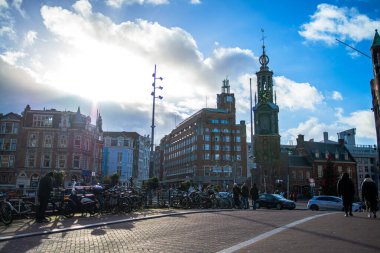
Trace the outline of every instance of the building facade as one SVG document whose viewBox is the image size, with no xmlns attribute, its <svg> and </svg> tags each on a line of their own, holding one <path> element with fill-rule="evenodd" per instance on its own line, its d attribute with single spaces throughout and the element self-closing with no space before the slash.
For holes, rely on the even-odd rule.
<svg viewBox="0 0 380 253">
<path fill-rule="evenodd" d="M 379 158 L 380 156 L 380 100 L 380 36 L 377 30 L 375 30 L 375 35 L 370 50 L 371 50 L 373 69 L 374 78 L 370 82 L 371 91 L 372 97 L 372 108 L 374 115 L 376 129 L 377 143 L 377 153 Z M 379 164 L 376 165 L 376 170 L 380 172 Z M 379 182 L 380 180 L 380 175 L 377 175 L 376 181 Z"/>
<path fill-rule="evenodd" d="M 134 143 L 133 138 L 126 136 L 124 132 L 103 132 L 104 142 L 103 160 L 102 173 L 103 176 L 111 176 L 114 174 L 119 174 L 119 181 L 123 184 L 129 183 L 129 179 L 133 176 L 133 149 Z"/>
<path fill-rule="evenodd" d="M 63 172 L 65 186 L 69 185 L 72 179 L 87 184 L 91 184 L 93 180 L 101 178 L 101 164 L 103 152 L 102 125 L 102 120 L 100 114 L 97 115 L 96 124 L 91 124 L 91 118 L 81 114 L 79 106 L 77 112 L 63 111 L 58 111 L 54 109 L 45 110 L 32 110 L 28 104 L 23 112 L 17 148 L 17 155 L 16 164 L 17 172 L 16 187 L 36 187 L 40 177 L 51 171 L 59 171 Z"/>
<path fill-rule="evenodd" d="M 204 108 L 199 111 L 181 123 L 168 135 L 161 139 L 160 145 L 160 149 L 163 153 L 163 182 L 170 184 L 180 183 L 184 181 L 191 181 L 196 185 L 200 184 L 207 185 L 209 184 L 218 185 L 223 189 L 230 187 L 234 182 L 241 183 L 246 181 L 247 177 L 246 125 L 244 121 L 240 121 L 240 124 L 236 124 L 236 119 L 235 96 L 230 91 L 229 79 L 223 81 L 221 93 L 217 95 L 217 108 Z"/>
<path fill-rule="evenodd" d="M 18 146 L 18 142 L 17 144 L 20 128 L 22 116 L 14 113 L 9 113 L 5 115 L 0 114 L 0 188 L 10 188 L 15 186 L 18 173 L 18 171 L 15 160 L 19 158 L 17 154 Z"/>
</svg>

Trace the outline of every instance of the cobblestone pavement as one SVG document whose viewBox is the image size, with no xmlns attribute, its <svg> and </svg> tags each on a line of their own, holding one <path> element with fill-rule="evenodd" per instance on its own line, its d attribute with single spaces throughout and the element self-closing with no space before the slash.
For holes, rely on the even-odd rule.
<svg viewBox="0 0 380 253">
<path fill-rule="evenodd" d="M 232 210 L 234 211 L 206 212 L 187 214 L 178 213 L 174 216 L 169 216 L 152 219 L 138 220 L 107 225 L 85 229 L 46 234 L 4 241 L 0 242 L 0 252 L 15 252 L 19 253 L 26 252 L 107 252 L 217 252 L 259 234 L 287 224 L 293 221 L 309 216 L 312 212 L 294 210 L 290 211 L 286 210 L 260 210 L 256 211 L 248 210 Z M 81 224 L 95 218 L 84 218 L 76 217 L 70 221 L 74 224 Z M 51 226 L 50 222 L 45 226 Z M 39 229 L 44 229 L 42 225 Z"/>
</svg>

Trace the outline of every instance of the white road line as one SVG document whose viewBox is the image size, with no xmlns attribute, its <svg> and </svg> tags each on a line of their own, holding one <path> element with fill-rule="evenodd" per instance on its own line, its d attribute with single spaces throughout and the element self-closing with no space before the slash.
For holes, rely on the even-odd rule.
<svg viewBox="0 0 380 253">
<path fill-rule="evenodd" d="M 285 230 L 303 223 L 316 218 L 335 213 L 333 212 L 331 213 L 327 213 L 316 215 L 299 220 L 283 226 L 264 233 L 255 237 L 251 239 L 238 244 L 226 249 L 222 250 L 216 253 L 230 253 L 235 252 L 243 248 L 262 240 L 281 232 Z"/>
</svg>

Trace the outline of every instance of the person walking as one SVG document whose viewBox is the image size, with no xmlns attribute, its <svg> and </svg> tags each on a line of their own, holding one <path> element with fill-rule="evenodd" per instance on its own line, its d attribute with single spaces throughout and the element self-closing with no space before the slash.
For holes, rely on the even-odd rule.
<svg viewBox="0 0 380 253">
<path fill-rule="evenodd" d="M 365 202 L 368 213 L 368 217 L 371 218 L 371 213 L 373 214 L 373 218 L 376 218 L 376 213 L 378 196 L 378 192 L 377 187 L 375 183 L 367 173 L 363 182 L 361 186 L 362 197 L 362 201 Z"/>
<path fill-rule="evenodd" d="M 249 189 L 246 183 L 243 183 L 242 187 L 241 188 L 241 192 L 243 208 L 246 209 L 250 208 L 249 207 L 249 203 L 248 201 L 249 195 Z"/>
<path fill-rule="evenodd" d="M 240 208 L 241 206 L 240 200 L 241 190 L 237 183 L 234 183 L 232 191 L 233 191 L 233 195 L 234 203 L 235 208 Z"/>
<path fill-rule="evenodd" d="M 337 188 L 338 196 L 342 196 L 343 204 L 346 218 L 348 215 L 353 216 L 352 211 L 352 205 L 354 197 L 355 192 L 355 188 L 353 183 L 351 179 L 350 180 L 349 175 L 347 172 L 343 172 L 341 179 L 338 181 Z"/>
<path fill-rule="evenodd" d="M 252 199 L 252 206 L 253 210 L 256 210 L 256 202 L 259 197 L 258 190 L 255 183 L 254 185 L 253 183 L 253 185 L 250 190 L 250 194 Z"/>
<path fill-rule="evenodd" d="M 38 186 L 38 193 L 37 193 L 39 204 L 38 209 L 36 213 L 36 221 L 37 223 L 48 222 L 48 219 L 46 219 L 45 214 L 48 204 L 50 197 L 51 192 L 53 189 L 53 172 L 49 172 L 43 177 L 41 179 Z"/>
</svg>

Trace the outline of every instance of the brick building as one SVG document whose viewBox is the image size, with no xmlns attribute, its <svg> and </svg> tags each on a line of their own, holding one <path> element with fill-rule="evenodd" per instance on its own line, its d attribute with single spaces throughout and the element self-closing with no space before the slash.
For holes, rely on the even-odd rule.
<svg viewBox="0 0 380 253">
<path fill-rule="evenodd" d="M 220 185 L 223 189 L 234 182 L 243 183 L 247 178 L 247 163 L 246 126 L 245 121 L 240 121 L 240 124 L 236 124 L 236 118 L 235 99 L 234 94 L 230 92 L 229 80 L 225 79 L 223 82 L 221 93 L 217 95 L 217 108 L 204 108 L 199 111 L 181 123 L 168 135 L 161 139 L 160 148 L 163 158 L 162 175 L 164 183 L 179 183 L 185 181 L 191 181 L 195 184 L 206 184 Z"/>
<path fill-rule="evenodd" d="M 73 178 L 80 182 L 90 184 L 93 180 L 101 178 L 101 165 L 103 149 L 102 128 L 102 120 L 100 114 L 97 115 L 96 124 L 91 124 L 91 118 L 81 114 L 79 106 L 77 112 L 63 111 L 58 111 L 54 109 L 32 110 L 28 104 L 22 115 L 21 125 L 17 143 L 17 157 L 15 165 L 15 170 L 17 174 L 16 183 L 16 187 L 36 187 L 40 177 L 51 171 L 62 171 L 64 174 L 64 181 L 65 185 L 69 185 Z"/>
</svg>

